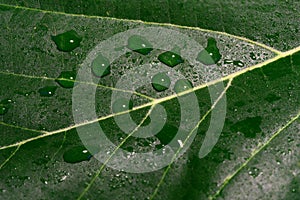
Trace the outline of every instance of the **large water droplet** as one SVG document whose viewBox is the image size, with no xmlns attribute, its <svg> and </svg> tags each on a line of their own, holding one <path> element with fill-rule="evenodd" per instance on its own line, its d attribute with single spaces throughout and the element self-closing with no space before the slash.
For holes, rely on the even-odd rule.
<svg viewBox="0 0 300 200">
<path fill-rule="evenodd" d="M 110 64 L 109 60 L 105 57 L 102 55 L 100 54 L 93 60 L 92 65 L 92 71 L 95 76 L 99 77 L 103 77 L 109 74 L 110 74 Z"/>
<path fill-rule="evenodd" d="M 133 105 L 133 102 L 130 100 L 123 98 L 119 98 L 121 99 L 117 99 L 116 102 L 115 100 L 112 106 L 112 109 L 114 113 L 122 112 L 132 109 Z"/>
<path fill-rule="evenodd" d="M 72 30 L 66 32 L 65 33 L 59 34 L 55 36 L 51 36 L 52 40 L 54 41 L 57 46 L 57 49 L 61 51 L 68 52 L 69 52 L 80 46 L 80 42 L 82 41 L 82 37 L 78 35 L 76 31 Z"/>
<path fill-rule="evenodd" d="M 208 41 L 207 46 L 204 50 L 200 51 L 197 57 L 197 60 L 202 63 L 206 65 L 211 65 L 215 64 L 220 60 L 222 56 L 219 51 L 216 40 L 213 38 L 208 38 Z"/>
<path fill-rule="evenodd" d="M 171 51 L 168 51 L 163 53 L 158 56 L 158 60 L 167 65 L 171 67 L 173 67 L 179 64 L 184 62 L 184 61 L 180 55 Z"/>
<path fill-rule="evenodd" d="M 76 163 L 89 160 L 92 156 L 90 152 L 83 146 L 76 146 L 74 147 L 73 147 L 64 152 L 63 157 L 64 161 L 68 163 Z"/>
<path fill-rule="evenodd" d="M 188 80 L 185 79 L 182 79 L 178 80 L 175 84 L 174 89 L 177 94 L 185 91 L 189 89 L 193 88 L 193 87 L 192 83 Z"/>
<path fill-rule="evenodd" d="M 50 97 L 54 95 L 57 88 L 57 86 L 46 86 L 44 87 L 39 89 L 38 91 L 40 94 L 40 96 L 45 97 Z"/>
<path fill-rule="evenodd" d="M 152 45 L 143 37 L 138 35 L 132 35 L 128 40 L 128 48 L 132 50 L 141 54 L 146 55 L 150 53 L 153 49 Z"/>
<path fill-rule="evenodd" d="M 163 91 L 169 88 L 170 84 L 171 84 L 171 80 L 170 79 L 167 75 L 168 74 L 161 72 L 163 73 L 159 73 L 153 76 L 152 80 L 152 84 L 153 88 L 159 92 Z"/>
<path fill-rule="evenodd" d="M 76 75 L 77 74 L 73 71 L 63 71 L 56 80 L 57 83 L 61 86 L 65 88 L 70 88 L 74 87 Z"/>
</svg>

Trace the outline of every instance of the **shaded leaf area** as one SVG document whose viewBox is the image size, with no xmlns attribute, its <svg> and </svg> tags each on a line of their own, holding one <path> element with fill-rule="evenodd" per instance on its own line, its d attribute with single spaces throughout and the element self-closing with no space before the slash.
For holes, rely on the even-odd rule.
<svg viewBox="0 0 300 200">
<path fill-rule="evenodd" d="M 224 1 L 220 0 L 212 2 L 207 0 L 177 1 L 162 0 L 146 1 L 141 1 L 135 0 L 131 1 L 113 0 L 115 1 L 99 0 L 95 0 L 83 1 L 79 0 L 71 1 L 54 1 L 42 0 L 38 1 L 24 0 L 19 1 L 11 0 L 1 0 L 0 2 L 5 4 L 22 6 L 52 11 L 66 12 L 67 13 L 91 15 L 109 17 L 114 17 L 122 19 L 133 19 L 153 22 L 170 23 L 181 25 L 199 27 L 238 35 L 261 42 L 270 46 L 283 50 L 287 50 L 300 45 L 298 37 L 300 27 L 298 18 L 300 5 L 298 1 L 275 1 L 271 0 L 265 1 L 261 0 L 241 1 L 236 1 L 228 0 Z"/>
<path fill-rule="evenodd" d="M 89 52 L 104 39 L 108 39 L 115 34 L 133 28 L 161 27 L 157 25 L 153 26 L 142 23 L 121 21 L 109 19 L 94 19 L 39 12 L 1 6 L 1 43 L 6 50 L 0 52 L 1 61 L 0 72 L 1 82 L 0 101 L 7 99 L 11 100 L 10 104 L 5 104 L 5 115 L 1 115 L 2 121 L 6 123 L 38 130 L 52 131 L 73 125 L 71 100 L 73 83 L 57 79 L 75 75 Z M 166 27 L 187 35 L 201 46 L 206 48 L 209 38 L 215 38 L 217 47 L 223 56 L 216 65 L 207 66 L 196 60 L 194 66 L 185 57 L 183 62 L 173 68 L 185 76 L 195 86 L 217 79 L 262 62 L 275 56 L 274 53 L 261 47 L 253 45 L 229 36 L 189 29 L 170 27 Z M 139 65 L 150 63 L 156 63 L 158 67 L 162 65 L 158 57 L 166 50 L 154 49 L 147 55 L 138 54 L 125 47 L 128 41 L 124 40 L 120 45 L 120 49 L 125 48 L 123 55 L 111 63 L 110 74 L 98 80 L 94 75 L 88 84 L 102 84 L 97 87 L 95 100 L 97 117 L 102 117 L 111 114 L 111 94 L 119 79 L 128 71 Z M 68 41 L 73 37 L 80 38 L 80 45 L 70 52 L 60 51 L 52 37 L 59 35 L 61 40 L 63 32 L 67 34 Z M 174 82 L 173 78 L 169 89 L 159 93 L 152 87 L 151 83 L 137 89 L 138 92 L 157 98 L 164 97 L 174 94 Z M 133 106 L 142 105 L 150 100 L 133 94 Z M 224 64 L 225 59 L 239 60 L 245 64 L 238 67 L 232 63 Z M 170 50 L 174 47 L 170 44 Z M 255 53 L 255 59 L 252 58 Z"/>
<path fill-rule="evenodd" d="M 227 116 L 223 132 L 217 144 L 207 157 L 199 160 L 198 153 L 210 121 L 210 115 L 200 126 L 195 140 L 189 150 L 173 164 L 169 173 L 161 186 L 155 199 L 205 199 L 214 194 L 227 176 L 233 174 L 238 167 L 248 159 L 259 144 L 263 144 L 277 131 L 299 112 L 299 103 L 300 99 L 299 86 L 300 53 L 288 56 L 263 67 L 244 73 L 234 79 L 227 93 Z M 1 198 L 6 199 L 31 198 L 62 198 L 70 199 L 77 198 L 90 181 L 101 164 L 93 158 L 74 164 L 67 163 L 63 161 L 64 152 L 74 147 L 82 145 L 75 129 L 37 140 L 23 145 L 19 150 L 1 170 L 2 188 Z M 291 198 L 297 195 L 297 188 L 299 183 L 296 176 L 299 171 L 299 135 L 299 119 L 267 144 L 265 149 L 261 152 L 235 177 L 225 187 L 220 198 L 231 199 L 237 197 L 232 195 L 241 195 L 242 200 L 250 194 L 258 198 L 262 193 L 273 199 Z M 112 195 L 116 199 L 143 199 L 151 195 L 160 179 L 164 169 L 150 173 L 138 174 L 127 173 L 106 167 L 89 190 L 84 198 L 95 199 L 111 199 Z M 118 143 L 123 135 L 110 118 L 99 123 L 113 142 Z M 176 98 L 163 104 L 169 113 L 167 126 L 176 128 L 179 116 Z M 205 113 L 211 105 L 208 89 L 204 88 L 196 92 L 200 107 Z M 137 150 L 148 150 L 154 140 L 139 141 L 132 138 L 126 145 Z M 146 110 L 132 112 L 131 116 L 136 116 L 135 120 L 139 122 Z M 254 128 L 247 122 L 259 117 L 261 122 Z M 162 133 L 156 138 L 161 142 L 167 141 L 170 136 L 166 133 L 166 139 Z M 4 161 L 9 155 L 9 148 L 1 156 Z M 247 131 L 256 132 L 255 137 L 247 137 Z M 269 95 L 277 96 L 276 100 L 269 102 Z M 273 175 L 276 171 L 281 177 Z M 243 127 L 249 125 L 249 130 Z M 161 148 L 157 146 L 153 148 Z"/>
</svg>

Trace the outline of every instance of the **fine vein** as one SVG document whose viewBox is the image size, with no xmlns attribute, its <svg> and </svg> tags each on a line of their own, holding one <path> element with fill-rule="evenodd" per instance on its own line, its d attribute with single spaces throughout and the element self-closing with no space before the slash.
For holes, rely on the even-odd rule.
<svg viewBox="0 0 300 200">
<path fill-rule="evenodd" d="M 250 156 L 245 162 L 241 164 L 239 168 L 231 174 L 226 177 L 222 182 L 221 186 L 220 187 L 217 191 L 217 192 L 208 198 L 212 200 L 217 198 L 226 186 L 241 170 L 245 168 L 252 159 L 265 148 L 268 146 L 271 141 L 275 138 L 284 130 L 288 127 L 296 120 L 300 117 L 300 110 L 299 110 L 297 115 L 292 118 L 283 126 L 279 129 L 264 143 L 260 145 L 253 151 L 252 151 Z"/>
</svg>

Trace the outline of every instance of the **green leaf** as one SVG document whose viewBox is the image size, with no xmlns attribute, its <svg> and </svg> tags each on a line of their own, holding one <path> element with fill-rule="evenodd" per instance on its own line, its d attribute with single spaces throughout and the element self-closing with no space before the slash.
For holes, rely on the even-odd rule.
<svg viewBox="0 0 300 200">
<path fill-rule="evenodd" d="M 246 4 L 223 1 L 200 3 L 193 1 L 188 3 L 163 1 L 139 2 L 114 1 L 110 2 L 96 1 L 65 1 L 57 2 L 41 1 L 37 4 L 33 2 L 0 0 L 1 21 L 0 82 L 0 153 L 0 199 L 112 199 L 216 199 L 274 199 L 297 199 L 300 193 L 299 184 L 299 165 L 300 67 L 300 50 L 297 36 L 299 11 L 293 3 L 267 1 L 263 3 L 251 2 Z M 126 52 L 109 65 L 109 69 L 101 79 L 91 71 L 92 81 L 87 81 L 84 76 L 75 77 L 92 50 L 101 42 L 119 33 L 136 28 L 150 28 L 166 28 L 187 35 L 206 49 L 210 38 L 216 39 L 217 58 L 210 62 L 207 53 L 204 58 L 209 64 L 191 62 L 178 52 L 171 52 L 176 46 L 172 42 L 169 49 L 159 49 L 154 46 L 145 54 L 130 48 L 126 41 L 113 49 Z M 116 87 L 118 80 L 132 68 L 142 78 L 146 72 L 134 67 L 148 63 L 161 67 L 164 63 L 159 60 L 159 55 L 167 55 L 171 57 L 173 53 L 183 58 L 173 69 L 181 73 L 189 84 L 187 88 L 180 84 L 180 92 L 176 91 L 174 79 L 183 81 L 182 77 L 171 76 L 170 87 L 159 92 L 152 86 L 150 77 L 149 84 L 129 90 Z M 175 137 L 177 131 L 182 131 L 184 136 L 179 143 L 178 158 L 174 157 L 168 165 L 161 169 L 146 173 L 131 173 L 110 167 L 118 149 L 126 149 L 130 154 L 161 149 Z M 96 89 L 94 106 L 97 117 L 76 124 L 73 119 L 72 100 L 73 91 L 82 86 Z M 107 149 L 108 159 L 102 163 L 92 156 L 98 149 L 86 149 L 79 130 L 87 130 L 94 125 L 100 125 L 108 138 L 116 145 L 116 149 Z M 195 94 L 201 115 L 194 127 L 179 127 L 182 114 L 181 99 L 191 99 Z M 166 109 L 167 122 L 161 127 L 150 127 L 152 131 L 161 128 L 156 136 L 145 138 L 137 138 L 135 133 L 153 123 L 160 124 L 162 114 L 157 111 L 162 106 Z M 209 127 L 218 125 L 213 119 L 215 113 L 221 115 L 224 111 L 226 115 L 221 135 L 216 142 L 209 134 Z M 117 118 L 121 119 L 129 113 L 137 127 L 128 126 L 128 134 L 119 126 Z M 118 101 L 115 109 L 113 96 L 114 92 L 133 95 L 129 102 Z M 123 18 L 202 27 L 197 28 L 129 20 Z M 211 92 L 224 83 L 224 87 L 216 95 L 215 99 L 211 100 Z M 99 60 L 107 66 L 111 55 L 102 55 L 106 58 Z M 192 144 L 182 156 L 183 146 Z M 86 116 L 79 106 L 79 115 Z M 134 86 L 142 80 L 132 80 Z M 226 111 L 221 107 L 226 99 Z M 127 165 L 120 159 L 119 166 Z M 78 96 L 83 100 L 89 95 Z M 200 71 L 196 71 L 196 65 L 200 65 Z M 94 145 L 98 141 L 90 138 Z M 124 108 L 127 102 L 130 110 Z"/>
</svg>

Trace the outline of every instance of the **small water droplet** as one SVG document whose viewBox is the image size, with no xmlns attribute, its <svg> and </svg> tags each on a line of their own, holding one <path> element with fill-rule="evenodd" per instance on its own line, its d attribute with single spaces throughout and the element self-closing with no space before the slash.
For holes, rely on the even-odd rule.
<svg viewBox="0 0 300 200">
<path fill-rule="evenodd" d="M 177 94 L 185 91 L 189 89 L 193 88 L 193 87 L 192 83 L 188 80 L 185 79 L 182 79 L 178 80 L 175 84 L 174 89 Z"/>
<path fill-rule="evenodd" d="M 114 113 L 122 112 L 132 109 L 133 105 L 133 102 L 130 100 L 123 98 L 119 98 L 121 99 L 117 99 L 116 102 L 115 100 L 112 106 L 112 109 Z"/>
<path fill-rule="evenodd" d="M 233 61 L 233 64 L 237 66 L 242 67 L 244 66 L 244 63 L 242 61 L 236 60 L 237 61 Z"/>
<path fill-rule="evenodd" d="M 152 85 L 155 90 L 159 92 L 163 91 L 169 88 L 170 84 L 171 84 L 171 80 L 170 79 L 167 75 L 168 74 L 161 72 L 163 73 L 159 73 L 153 76 L 152 81 Z"/>
<path fill-rule="evenodd" d="M 0 105 L 0 115 L 5 115 L 3 114 L 7 113 L 8 109 L 5 105 L 1 104 Z"/>
<path fill-rule="evenodd" d="M 200 51 L 197 57 L 197 60 L 202 63 L 206 65 L 211 65 L 215 64 L 220 60 L 222 56 L 219 51 L 216 40 L 213 38 L 208 38 L 207 46 L 204 50 Z"/>
<path fill-rule="evenodd" d="M 50 97 L 54 95 L 57 88 L 57 86 L 46 86 L 44 87 L 39 89 L 38 91 L 40 94 L 40 96 L 45 97 Z"/>
<path fill-rule="evenodd" d="M 101 54 L 99 55 L 93 60 L 92 65 L 92 71 L 95 76 L 99 77 L 103 77 L 108 75 L 109 73 L 110 75 L 110 63 L 108 59 L 102 55 Z"/>
<path fill-rule="evenodd" d="M 56 80 L 57 83 L 61 86 L 65 88 L 70 88 L 74 87 L 75 82 L 74 82 L 76 77 L 76 73 L 73 71 L 63 71 Z"/>
<path fill-rule="evenodd" d="M 163 53 L 158 56 L 158 60 L 163 63 L 169 66 L 170 67 L 174 67 L 179 64 L 184 62 L 184 61 L 180 55 L 172 51 L 167 51 Z"/>
<path fill-rule="evenodd" d="M 233 62 L 233 60 L 228 59 L 224 59 L 224 64 L 232 64 Z"/>
<path fill-rule="evenodd" d="M 152 45 L 143 37 L 138 35 L 132 35 L 128 40 L 128 48 L 132 50 L 141 54 L 146 55 L 150 53 L 153 49 Z"/>
<path fill-rule="evenodd" d="M 255 167 L 251 167 L 248 173 L 249 173 L 249 175 L 253 177 L 254 178 L 255 178 L 260 174 L 260 170 L 259 169 Z"/>
<path fill-rule="evenodd" d="M 77 146 L 73 147 L 64 152 L 63 157 L 64 161 L 68 163 L 78 163 L 84 161 L 89 161 L 92 156 L 90 152 L 83 146 Z"/>
<path fill-rule="evenodd" d="M 75 30 L 71 30 L 66 32 L 65 32 L 61 34 L 55 35 L 57 36 L 51 36 L 52 40 L 54 41 L 56 45 L 58 50 L 66 52 L 69 52 L 80 46 L 80 42 L 82 41 L 82 37 L 78 35 L 76 31 Z"/>
<path fill-rule="evenodd" d="M 253 60 L 256 60 L 256 56 L 252 51 L 250 54 L 250 58 Z"/>
</svg>

